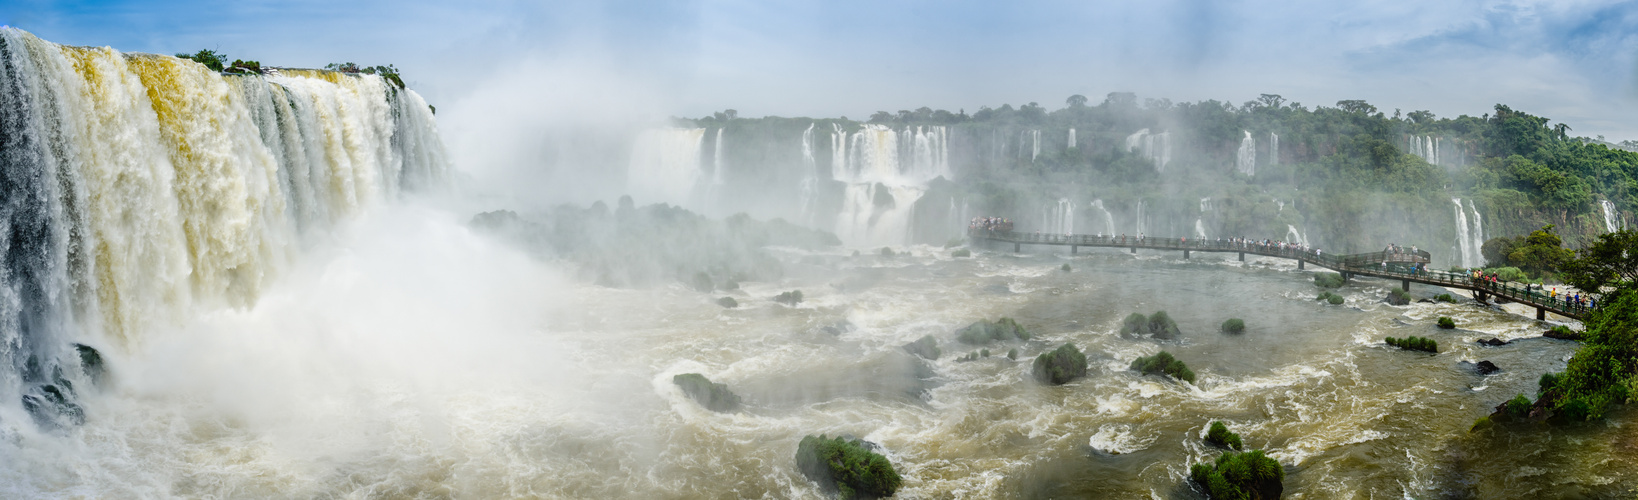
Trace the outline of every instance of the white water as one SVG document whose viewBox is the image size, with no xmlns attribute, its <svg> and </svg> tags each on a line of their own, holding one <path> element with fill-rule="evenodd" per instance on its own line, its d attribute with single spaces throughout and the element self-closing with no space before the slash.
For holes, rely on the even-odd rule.
<svg viewBox="0 0 1638 500">
<path fill-rule="evenodd" d="M 1430 164 L 1435 165 L 1440 165 L 1440 147 L 1442 142 L 1442 138 L 1427 136 L 1411 136 L 1408 150 L 1409 149 L 1411 153 L 1423 159 Z"/>
<path fill-rule="evenodd" d="M 1115 223 L 1111 212 L 1106 209 L 1101 199 L 1097 199 L 1092 202 L 1091 206 L 1095 208 L 1103 214 L 1104 224 L 1103 231 L 1099 234 L 1112 235 L 1116 234 L 1115 229 Z"/>
<path fill-rule="evenodd" d="M 1452 198 L 1454 208 L 1461 267 L 1482 267 L 1485 263 L 1482 253 L 1483 235 L 1481 218 L 1473 204 L 1469 201 L 1465 210 L 1462 200 L 1458 198 Z M 1471 211 L 1471 220 L 1468 216 Z"/>
<path fill-rule="evenodd" d="M 1195 222 L 1194 229 L 1196 237 L 1204 239 L 1209 237 L 1205 228 L 1203 221 L 1203 215 L 1211 211 L 1211 198 L 1207 197 L 1199 199 L 1199 208 L 1202 215 Z"/>
<path fill-rule="evenodd" d="M 1074 234 L 1074 214 L 1076 207 L 1074 202 L 1066 198 L 1061 198 L 1054 203 L 1050 203 L 1043 207 L 1043 232 L 1050 234 Z"/>
<path fill-rule="evenodd" d="M 817 192 L 819 183 L 816 159 L 813 148 L 815 124 L 811 124 L 804 131 L 802 137 L 802 179 L 799 188 L 799 201 L 803 224 L 813 228 L 817 214 Z"/>
<path fill-rule="evenodd" d="M 867 124 L 853 134 L 833 123 L 833 141 L 835 148 L 832 163 L 833 179 L 848 183 L 835 232 L 849 246 L 902 245 L 908 241 L 914 203 L 923 196 L 928 182 L 939 177 L 952 178 L 948 158 L 948 130 L 941 126 L 916 126 L 897 131 L 883 125 Z"/>
<path fill-rule="evenodd" d="M 1614 206 L 1613 202 L 1607 199 L 1600 199 L 1599 203 L 1602 209 L 1603 219 L 1607 232 L 1614 232 L 1620 229 L 1621 225 Z"/>
<path fill-rule="evenodd" d="M 1073 149 L 1077 147 L 1077 136 L 1075 128 L 1069 128 L 1067 135 L 1067 148 Z"/>
<path fill-rule="evenodd" d="M 1269 143 L 1270 143 L 1269 160 L 1269 165 L 1278 165 L 1280 152 L 1279 143 L 1279 138 L 1278 133 L 1270 132 Z"/>
<path fill-rule="evenodd" d="M 1164 171 L 1165 166 L 1169 163 L 1172 157 L 1172 146 L 1170 141 L 1169 131 L 1158 134 L 1151 134 L 1149 129 L 1144 128 L 1128 136 L 1125 143 L 1127 151 L 1135 151 L 1153 163 L 1157 171 Z"/>
<path fill-rule="evenodd" d="M 1032 148 L 1031 161 L 1033 162 L 1040 156 L 1040 130 L 1032 130 L 1030 132 L 1032 144 Z"/>
<path fill-rule="evenodd" d="M 1256 169 L 1256 148 L 1255 141 L 1252 137 L 1249 131 L 1243 131 L 1244 136 L 1236 153 L 1236 169 L 1241 173 L 1248 176 L 1254 176 Z"/>
<path fill-rule="evenodd" d="M 628 193 L 640 204 L 665 202 L 689 207 L 694 200 L 693 195 L 703 176 L 701 161 L 703 139 L 706 132 L 705 128 L 668 128 L 643 131 L 637 139 L 628 169 L 627 185 Z"/>
<path fill-rule="evenodd" d="M 718 128 L 715 135 L 713 154 L 713 185 L 720 186 L 725 183 L 725 167 L 723 157 L 724 153 L 723 146 L 723 142 L 724 128 Z"/>
<path fill-rule="evenodd" d="M 1294 243 L 1306 245 L 1308 242 L 1307 238 L 1293 225 L 1287 224 L 1288 232 L 1286 235 L 1286 241 L 1289 243 Z"/>
</svg>

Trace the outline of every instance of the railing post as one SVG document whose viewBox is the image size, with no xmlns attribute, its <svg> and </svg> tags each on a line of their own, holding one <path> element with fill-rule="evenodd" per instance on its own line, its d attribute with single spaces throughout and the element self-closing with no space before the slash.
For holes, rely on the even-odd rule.
<svg viewBox="0 0 1638 500">
<path fill-rule="evenodd" d="M 1406 280 L 1402 280 L 1402 290 L 1406 292 L 1408 292 L 1410 287 L 1411 281 L 1408 279 L 1404 279 Z"/>
<path fill-rule="evenodd" d="M 1298 265 L 1299 270 L 1301 270 L 1305 269 L 1305 261 L 1301 259 L 1297 259 L 1299 260 Z"/>
<path fill-rule="evenodd" d="M 1014 248 L 1015 246 L 1014 252 L 1016 253 L 1020 253 L 1021 251 L 1021 244 L 1016 242 L 1015 241 Z"/>
<path fill-rule="evenodd" d="M 1071 245 L 1071 251 L 1072 255 L 1077 254 L 1078 252 L 1078 246 L 1074 245 Z"/>
</svg>

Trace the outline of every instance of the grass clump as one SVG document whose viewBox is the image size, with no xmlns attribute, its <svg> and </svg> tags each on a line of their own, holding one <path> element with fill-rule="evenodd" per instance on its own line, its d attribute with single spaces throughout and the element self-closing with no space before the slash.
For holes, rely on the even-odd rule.
<svg viewBox="0 0 1638 500">
<path fill-rule="evenodd" d="M 1031 334 L 1014 320 L 1007 316 L 993 322 L 982 320 L 958 331 L 957 340 L 963 343 L 973 345 L 984 345 L 994 341 L 1026 341 L 1031 338 Z"/>
<path fill-rule="evenodd" d="M 1244 333 L 1245 329 L 1244 321 L 1238 318 L 1230 318 L 1221 325 L 1220 329 L 1223 333 L 1236 334 L 1240 334 Z"/>
<path fill-rule="evenodd" d="M 1278 499 L 1283 491 L 1284 468 L 1275 460 L 1264 455 L 1263 450 L 1253 450 L 1249 452 L 1228 452 L 1218 457 L 1214 464 L 1196 464 L 1191 467 L 1190 478 L 1205 490 L 1209 498 L 1216 500 L 1233 499 Z"/>
<path fill-rule="evenodd" d="M 1314 283 L 1321 288 L 1334 289 L 1342 287 L 1347 282 L 1340 273 L 1326 272 L 1321 272 L 1314 275 Z"/>
<path fill-rule="evenodd" d="M 1442 329 L 1454 329 L 1456 325 L 1453 319 L 1448 317 L 1439 317 L 1437 321 L 1437 326 Z"/>
<path fill-rule="evenodd" d="M 1169 352 L 1163 351 L 1156 355 L 1137 358 L 1131 365 L 1131 369 L 1138 371 L 1146 375 L 1155 374 L 1164 374 L 1183 381 L 1193 383 L 1196 378 L 1194 373 L 1182 361 L 1175 358 Z"/>
<path fill-rule="evenodd" d="M 1387 300 L 1388 304 L 1401 306 L 1410 304 L 1412 299 L 1409 293 L 1399 288 L 1390 288 Z"/>
<path fill-rule="evenodd" d="M 1324 291 L 1317 296 L 1316 300 L 1327 302 L 1332 305 L 1342 305 L 1346 300 L 1340 295 L 1328 291 Z"/>
<path fill-rule="evenodd" d="M 1124 333 L 1138 334 L 1147 333 L 1148 329 L 1148 319 L 1145 315 L 1138 313 L 1133 313 L 1124 319 L 1121 332 Z"/>
<path fill-rule="evenodd" d="M 1456 299 L 1449 293 L 1435 295 L 1434 299 L 1438 301 L 1450 303 L 1455 303 Z"/>
<path fill-rule="evenodd" d="M 906 351 L 920 357 L 931 360 L 937 360 L 942 354 L 941 350 L 937 345 L 937 340 L 933 337 L 929 335 L 921 338 L 916 341 L 901 347 Z"/>
<path fill-rule="evenodd" d="M 735 298 L 726 296 L 719 298 L 716 302 L 717 304 L 725 308 L 737 308 L 739 304 Z"/>
<path fill-rule="evenodd" d="M 1165 311 L 1158 311 L 1150 316 L 1145 316 L 1139 313 L 1133 313 L 1124 319 L 1121 332 L 1128 334 L 1152 334 L 1155 338 L 1168 339 L 1175 338 L 1181 335 L 1180 329 Z"/>
<path fill-rule="evenodd" d="M 717 412 L 732 412 L 737 410 L 741 403 L 740 398 L 729 390 L 725 384 L 711 382 L 703 375 L 696 373 L 688 373 L 674 376 L 673 382 L 681 388 L 685 394 L 709 410 Z"/>
<path fill-rule="evenodd" d="M 1385 341 L 1388 345 L 1402 349 L 1422 351 L 1433 353 L 1437 353 L 1437 343 L 1433 339 L 1411 336 L 1403 339 L 1392 337 L 1388 337 Z"/>
<path fill-rule="evenodd" d="M 951 252 L 951 258 L 962 258 L 971 257 L 971 251 L 967 249 L 963 248 L 962 249 L 958 249 Z"/>
<path fill-rule="evenodd" d="M 1238 450 L 1242 450 L 1242 442 L 1241 438 L 1238 434 L 1228 430 L 1225 424 L 1219 421 L 1213 421 L 1205 439 L 1210 443 L 1220 447 Z"/>
<path fill-rule="evenodd" d="M 1009 360 L 1017 360 L 1018 352 L 1016 348 L 1012 348 L 1008 351 L 1007 356 Z"/>
<path fill-rule="evenodd" d="M 1072 267 L 1068 263 L 1064 263 L 1061 267 L 1060 269 L 1064 272 L 1070 272 L 1072 271 Z"/>
<path fill-rule="evenodd" d="M 1053 351 L 1042 354 L 1035 359 L 1032 369 L 1033 376 L 1042 383 L 1053 385 L 1060 385 L 1086 375 L 1087 369 L 1087 360 L 1085 355 L 1070 342 Z"/>
<path fill-rule="evenodd" d="M 816 436 L 808 435 L 800 443 L 795 457 L 799 469 L 806 477 L 820 484 L 823 489 L 836 492 L 843 499 L 891 497 L 901 484 L 902 479 L 887 458 L 869 449 L 871 445 L 859 440 L 851 440 L 841 437 L 830 439 L 824 435 Z"/>
<path fill-rule="evenodd" d="M 800 290 L 783 292 L 774 298 L 775 301 L 784 304 L 791 306 L 795 306 L 799 304 L 803 301 L 803 294 Z"/>
</svg>

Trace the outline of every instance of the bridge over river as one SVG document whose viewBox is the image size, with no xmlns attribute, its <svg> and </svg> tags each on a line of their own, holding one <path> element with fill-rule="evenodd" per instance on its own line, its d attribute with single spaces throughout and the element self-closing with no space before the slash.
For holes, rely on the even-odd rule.
<svg viewBox="0 0 1638 500">
<path fill-rule="evenodd" d="M 1339 272 L 1346 278 L 1365 276 L 1401 281 L 1403 290 L 1408 291 L 1411 282 L 1469 290 L 1474 298 L 1482 302 L 1494 297 L 1535 307 L 1537 320 L 1543 320 L 1547 312 L 1580 320 L 1592 307 L 1539 288 L 1532 288 L 1520 283 L 1492 281 L 1464 274 L 1424 269 L 1431 259 L 1431 254 L 1422 250 L 1414 252 L 1378 252 L 1343 255 L 1326 253 L 1319 249 L 1222 240 L 1091 235 L 1034 234 L 1011 231 L 996 231 L 978 228 L 970 230 L 969 235 L 973 240 L 1012 243 L 1014 252 L 1022 251 L 1022 245 L 1043 245 L 1068 246 L 1073 255 L 1081 247 L 1102 247 L 1128 249 L 1135 254 L 1138 249 L 1181 251 L 1184 258 L 1189 258 L 1192 252 L 1216 252 L 1237 253 L 1240 261 L 1244 262 L 1246 254 L 1296 260 L 1300 270 L 1311 264 Z"/>
</svg>

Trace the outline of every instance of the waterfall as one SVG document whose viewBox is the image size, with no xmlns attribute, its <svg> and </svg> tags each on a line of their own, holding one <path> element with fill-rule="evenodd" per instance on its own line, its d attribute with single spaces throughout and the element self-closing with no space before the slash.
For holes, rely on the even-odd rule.
<svg viewBox="0 0 1638 500">
<path fill-rule="evenodd" d="M 691 202 L 697 185 L 701 180 L 701 151 L 706 128 L 666 128 L 644 131 L 638 136 L 628 168 L 627 188 L 630 195 L 641 203 L 668 202 L 681 205 Z M 720 166 L 712 182 L 721 182 Z"/>
<path fill-rule="evenodd" d="M 724 128 L 718 128 L 715 137 L 713 151 L 713 184 L 719 186 L 725 184 L 725 171 L 723 159 L 723 142 Z"/>
<path fill-rule="evenodd" d="M 1206 197 L 1199 200 L 1199 207 L 1201 214 L 1194 223 L 1195 237 L 1204 239 L 1209 237 L 1205 229 L 1203 218 L 1206 213 L 1210 212 L 1211 208 L 1210 198 Z"/>
<path fill-rule="evenodd" d="M 1236 169 L 1241 173 L 1248 176 L 1254 176 L 1256 168 L 1255 156 L 1256 152 L 1255 140 L 1252 137 L 1249 131 L 1243 131 L 1244 135 L 1236 154 Z"/>
<path fill-rule="evenodd" d="M 1135 235 L 1143 235 L 1145 227 L 1143 210 L 1144 206 L 1144 201 L 1139 199 L 1136 206 L 1135 231 Z"/>
<path fill-rule="evenodd" d="M 1099 234 L 1111 235 L 1115 235 L 1115 224 L 1113 218 L 1112 213 L 1106 209 L 1101 199 L 1097 199 L 1092 202 L 1091 206 L 1095 208 L 1103 214 L 1105 225 L 1104 231 Z"/>
<path fill-rule="evenodd" d="M 1453 198 L 1457 229 L 1458 245 L 1462 267 L 1484 267 L 1485 261 L 1482 252 L 1483 237 L 1482 228 L 1482 221 L 1476 208 L 1470 200 L 1465 211 L 1461 198 Z M 1471 211 L 1471 226 L 1468 212 Z"/>
<path fill-rule="evenodd" d="M 1285 238 L 1287 243 L 1293 243 L 1305 245 L 1309 243 L 1304 235 L 1295 228 L 1295 226 L 1288 224 L 1288 231 Z"/>
<path fill-rule="evenodd" d="M 1050 234 L 1074 234 L 1074 212 L 1076 207 L 1073 201 L 1066 198 L 1061 198 L 1054 203 L 1047 204 L 1043 209 L 1043 232 Z"/>
<path fill-rule="evenodd" d="M 1069 128 L 1067 136 L 1067 148 L 1072 149 L 1077 148 L 1077 137 L 1075 128 Z"/>
<path fill-rule="evenodd" d="M 948 157 L 948 128 L 941 126 L 918 126 L 896 131 L 884 125 L 866 124 L 858 132 L 848 133 L 839 124 L 833 124 L 834 153 L 831 168 L 834 179 L 847 183 L 841 212 L 836 223 L 836 232 L 847 244 L 856 246 L 899 245 L 909 241 L 913 204 L 924 195 L 928 182 L 939 177 L 951 178 Z"/>
<path fill-rule="evenodd" d="M 1040 130 L 1032 130 L 1031 132 L 1032 148 L 1031 161 L 1034 162 L 1038 157 L 1040 153 Z"/>
<path fill-rule="evenodd" d="M 1615 232 L 1620 228 L 1619 219 L 1617 216 L 1614 203 L 1607 199 L 1600 199 L 1599 203 L 1602 209 L 1603 219 L 1607 232 Z"/>
<path fill-rule="evenodd" d="M 1136 152 L 1153 163 L 1157 171 L 1162 171 L 1172 158 L 1169 131 L 1158 134 L 1151 134 L 1149 129 L 1145 128 L 1127 137 L 1125 144 L 1127 150 Z"/>
<path fill-rule="evenodd" d="M 1421 158 L 1428 163 L 1436 166 L 1441 164 L 1440 159 L 1440 151 L 1442 143 L 1442 138 L 1430 136 L 1411 136 L 1408 148 L 1409 152 Z"/>
<path fill-rule="evenodd" d="M 799 203 L 804 225 L 812 227 L 818 209 L 814 205 L 817 199 L 818 180 L 817 164 L 813 149 L 815 124 L 811 123 L 802 133 L 802 176 L 799 188 Z M 718 134 L 719 146 L 720 151 L 720 133 Z"/>
<path fill-rule="evenodd" d="M 301 70 L 276 70 L 268 75 L 224 76 L 189 60 L 149 54 L 125 54 L 109 48 L 60 46 L 13 28 L 0 28 L 0 242 L 0 392 L 0 404 L 23 402 L 38 423 L 47 426 L 83 421 L 72 384 L 90 388 L 71 341 L 106 349 L 125 349 L 142 342 L 144 332 L 175 326 L 190 309 L 249 306 L 301 248 L 300 240 L 406 191 L 426 191 L 448 185 L 450 171 L 431 110 L 416 92 L 396 87 L 377 76 Z"/>
<path fill-rule="evenodd" d="M 1278 165 L 1280 152 L 1279 145 L 1279 138 L 1278 133 L 1270 132 L 1269 142 L 1270 144 L 1269 158 L 1268 165 Z"/>
</svg>

